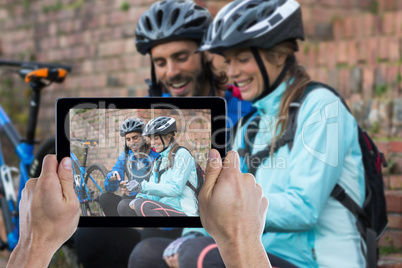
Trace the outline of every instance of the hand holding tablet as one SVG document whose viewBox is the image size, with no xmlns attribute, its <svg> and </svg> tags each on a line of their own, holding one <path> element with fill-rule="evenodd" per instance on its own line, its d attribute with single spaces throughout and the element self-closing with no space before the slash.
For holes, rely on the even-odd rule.
<svg viewBox="0 0 402 268">
<path fill-rule="evenodd" d="M 219 248 L 222 257 L 227 267 L 257 267 L 253 263 L 261 265 L 260 267 L 270 267 L 268 258 L 264 248 L 261 242 L 261 237 L 263 232 L 268 205 L 268 201 L 263 195 L 261 186 L 257 184 L 253 175 L 249 173 L 243 174 L 239 168 L 239 157 L 237 152 L 229 151 L 222 163 L 221 156 L 214 150 L 210 150 L 209 159 L 206 171 L 205 183 L 199 197 L 200 205 L 200 214 L 203 227 L 214 239 Z"/>
<path fill-rule="evenodd" d="M 152 227 L 201 227 L 198 211 L 198 193 L 202 186 L 197 167 L 205 170 L 209 149 L 216 148 L 223 157 L 225 153 L 226 141 L 226 104 L 224 99 L 217 97 L 185 98 L 63 98 L 58 100 L 56 106 L 56 134 L 57 142 L 56 149 L 58 159 L 70 155 L 80 159 L 83 150 L 70 141 L 77 140 L 97 140 L 97 146 L 91 147 L 85 151 L 87 158 L 86 165 L 104 166 L 106 170 L 94 176 L 88 172 L 80 177 L 75 176 L 76 193 L 81 205 L 82 211 L 79 226 Z M 103 206 L 112 204 L 108 199 L 111 195 L 119 201 L 112 206 L 112 213 Z M 134 207 L 129 205 L 131 200 L 139 197 L 143 199 Z"/>
</svg>

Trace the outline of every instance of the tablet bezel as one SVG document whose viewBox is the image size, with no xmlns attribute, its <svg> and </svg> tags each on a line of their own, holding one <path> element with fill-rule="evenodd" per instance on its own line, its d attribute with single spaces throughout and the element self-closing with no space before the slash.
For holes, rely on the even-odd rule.
<svg viewBox="0 0 402 268">
<path fill-rule="evenodd" d="M 215 143 L 211 142 L 211 148 L 217 149 L 223 159 L 225 155 L 226 141 L 226 102 L 224 98 L 216 97 L 165 97 L 161 98 L 157 97 L 127 97 L 123 98 L 61 98 L 56 101 L 56 154 L 59 162 L 65 157 L 70 155 L 70 141 L 69 137 L 70 133 L 69 124 L 69 111 L 77 106 L 81 108 L 86 107 L 93 109 L 151 109 L 152 106 L 158 105 L 158 109 L 171 109 L 176 106 L 179 109 L 209 109 L 211 112 L 211 138 L 214 137 Z M 79 227 L 202 227 L 200 217 L 110 217 L 112 216 L 99 217 L 95 216 L 87 217 L 80 216 Z"/>
</svg>

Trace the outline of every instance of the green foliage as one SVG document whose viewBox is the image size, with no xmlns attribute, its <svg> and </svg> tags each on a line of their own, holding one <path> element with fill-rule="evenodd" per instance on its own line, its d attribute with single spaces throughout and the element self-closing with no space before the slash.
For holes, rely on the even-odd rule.
<svg viewBox="0 0 402 268">
<path fill-rule="evenodd" d="M 44 6 L 43 5 L 42 10 L 44 13 L 60 11 L 63 7 L 63 6 L 60 0 L 57 1 L 57 2 L 52 5 Z"/>
<path fill-rule="evenodd" d="M 393 246 L 381 246 L 380 248 L 379 246 L 380 252 L 380 256 L 384 256 L 394 253 L 401 253 L 402 251 L 402 249 L 398 249 L 397 247 Z"/>
<path fill-rule="evenodd" d="M 375 1 L 373 1 L 369 8 L 370 12 L 373 14 L 378 14 L 379 10 L 379 4 L 377 0 Z"/>
<path fill-rule="evenodd" d="M 383 256 L 395 253 L 402 253 L 402 248 L 399 248 L 395 246 L 392 238 L 390 237 L 386 237 L 385 239 L 388 244 L 389 242 L 389 245 L 385 246 L 381 246 L 379 247 L 380 251 L 380 256 Z"/>
<path fill-rule="evenodd" d="M 337 63 L 336 66 L 338 69 L 344 69 L 348 68 L 349 65 L 346 63 Z"/>
<path fill-rule="evenodd" d="M 376 85 L 374 90 L 374 94 L 377 96 L 381 96 L 385 94 L 387 91 L 387 85 L 385 84 L 378 84 L 380 85 Z"/>
<path fill-rule="evenodd" d="M 30 8 L 30 2 L 32 1 L 28 0 L 24 0 L 23 2 L 23 6 L 25 10 L 29 10 Z"/>
<path fill-rule="evenodd" d="M 21 130 L 25 127 L 28 121 L 29 98 L 30 90 L 25 87 L 17 88 L 14 81 L 11 77 L 6 77 L 0 80 L 0 95 L 1 105 L 17 128 Z M 18 85 L 22 85 L 22 83 Z"/>
<path fill-rule="evenodd" d="M 84 2 L 83 0 L 77 0 L 65 6 L 66 9 L 77 9 L 82 7 Z"/>
<path fill-rule="evenodd" d="M 306 56 L 308 54 L 310 49 L 310 45 L 308 43 L 304 46 L 303 51 L 303 52 Z"/>
<path fill-rule="evenodd" d="M 44 13 L 61 11 L 61 10 L 66 9 L 77 9 L 82 7 L 84 3 L 84 0 L 77 0 L 71 3 L 64 5 L 63 4 L 61 1 L 62 0 L 58 0 L 58 1 L 51 5 L 44 6 L 43 5 L 42 10 Z"/>
<path fill-rule="evenodd" d="M 399 72 L 396 77 L 396 81 L 398 84 L 402 82 L 402 76 Z"/>
<path fill-rule="evenodd" d="M 122 3 L 120 7 L 120 10 L 123 11 L 128 11 L 130 7 L 129 3 L 126 1 L 122 2 Z"/>
<path fill-rule="evenodd" d="M 370 132 L 375 134 L 379 132 L 379 125 L 378 121 L 377 121 L 373 122 L 373 123 L 370 129 Z"/>
</svg>

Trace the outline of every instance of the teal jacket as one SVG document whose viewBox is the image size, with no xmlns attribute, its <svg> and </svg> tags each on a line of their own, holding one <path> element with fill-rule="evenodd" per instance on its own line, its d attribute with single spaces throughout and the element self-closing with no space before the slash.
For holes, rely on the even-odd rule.
<svg viewBox="0 0 402 268">
<path fill-rule="evenodd" d="M 153 170 L 149 181 L 142 181 L 142 193 L 137 194 L 137 198 L 140 197 L 149 199 L 163 203 L 170 206 L 175 209 L 183 212 L 188 216 L 198 216 L 198 203 L 194 191 L 186 184 L 188 180 L 195 188 L 197 184 L 197 179 L 195 161 L 192 155 L 186 149 L 182 148 L 177 151 L 174 158 L 174 165 L 161 174 L 159 179 L 156 171 L 158 163 L 161 160 L 159 171 L 168 165 L 168 156 L 172 146 L 171 146 L 164 151 L 160 153 L 160 157 L 154 161 Z"/>
<path fill-rule="evenodd" d="M 361 237 L 355 225 L 355 216 L 329 195 L 338 182 L 358 204 L 362 205 L 364 201 L 364 172 L 361 152 L 358 140 L 357 123 L 338 98 L 325 88 L 315 90 L 308 95 L 300 108 L 297 120 L 297 127 L 292 150 L 285 146 L 281 147 L 275 155 L 264 160 L 256 171 L 256 181 L 262 186 L 264 194 L 269 199 L 269 207 L 262 241 L 266 251 L 282 258 L 300 267 L 365 267 L 365 261 L 361 249 Z M 282 83 L 274 92 L 252 104 L 261 116 L 258 132 L 253 143 L 253 154 L 264 148 L 271 141 L 275 124 L 281 121 L 278 117 L 279 106 L 287 83 Z M 245 146 L 244 135 L 247 124 L 237 133 L 233 149 L 237 150 Z M 242 171 L 247 173 L 247 166 L 241 166 Z"/>
</svg>

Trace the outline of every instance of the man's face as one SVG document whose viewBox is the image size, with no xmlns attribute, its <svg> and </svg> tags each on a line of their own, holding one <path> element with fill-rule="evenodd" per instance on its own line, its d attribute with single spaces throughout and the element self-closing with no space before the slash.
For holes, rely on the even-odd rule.
<svg viewBox="0 0 402 268">
<path fill-rule="evenodd" d="M 206 79 L 205 70 L 203 71 L 201 54 L 196 52 L 198 47 L 196 42 L 188 40 L 181 41 L 172 41 L 156 46 L 151 49 L 151 54 L 154 65 L 157 78 L 162 85 L 166 88 L 173 97 L 205 96 L 208 95 L 210 88 L 208 79 Z"/>
<path fill-rule="evenodd" d="M 141 135 L 141 133 L 137 132 L 133 132 L 131 133 L 127 133 L 125 136 L 127 146 L 135 153 L 139 151 L 144 143 L 144 141 Z"/>
</svg>

